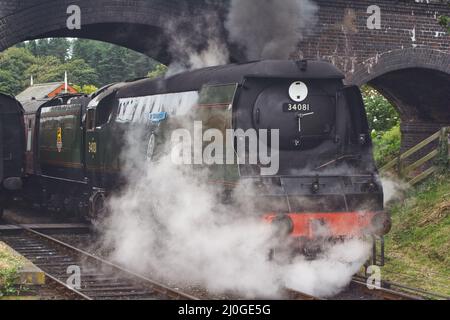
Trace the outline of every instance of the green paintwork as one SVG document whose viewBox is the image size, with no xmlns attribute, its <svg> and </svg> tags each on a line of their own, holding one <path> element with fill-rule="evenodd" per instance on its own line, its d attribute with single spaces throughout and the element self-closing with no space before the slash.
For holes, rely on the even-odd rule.
<svg viewBox="0 0 450 320">
<path fill-rule="evenodd" d="M 43 107 L 40 112 L 39 135 L 39 149 L 38 154 L 41 165 L 51 165 L 59 167 L 81 169 L 83 165 L 82 145 L 83 141 L 83 132 L 81 122 L 81 105 L 65 105 L 61 106 Z"/>
<path fill-rule="evenodd" d="M 137 143 L 137 148 L 142 151 L 142 158 L 136 159 L 138 163 L 145 160 L 148 142 L 152 133 L 156 133 L 157 145 L 170 140 L 171 132 L 175 129 L 182 127 L 186 124 L 186 117 L 191 118 L 188 122 L 196 120 L 202 120 L 204 130 L 211 128 L 219 129 L 225 135 L 225 130 L 232 128 L 232 105 L 237 84 L 220 86 L 206 87 L 199 92 L 197 104 L 188 114 L 176 114 L 180 106 L 166 102 L 152 110 L 166 111 L 170 114 L 168 119 L 158 124 L 152 123 L 149 119 L 148 114 L 140 113 L 142 118 L 126 121 L 117 118 L 120 113 L 119 102 L 111 96 L 101 100 L 99 104 L 87 110 L 85 123 L 82 123 L 82 105 L 69 105 L 46 107 L 42 108 L 40 116 L 39 139 L 39 159 L 45 175 L 45 168 L 51 171 L 61 167 L 67 170 L 57 170 L 56 177 L 69 178 L 69 169 L 77 169 L 79 179 L 88 178 L 92 186 L 108 189 L 115 188 L 121 169 L 121 157 L 124 150 L 127 130 L 141 128 L 139 135 L 131 140 Z M 216 165 L 211 167 L 211 180 L 220 181 L 238 180 L 238 166 Z M 137 108 L 137 103 L 133 102 L 126 107 Z M 55 171 L 47 173 L 55 177 Z M 173 103 L 178 103 L 178 99 L 174 99 Z"/>
</svg>

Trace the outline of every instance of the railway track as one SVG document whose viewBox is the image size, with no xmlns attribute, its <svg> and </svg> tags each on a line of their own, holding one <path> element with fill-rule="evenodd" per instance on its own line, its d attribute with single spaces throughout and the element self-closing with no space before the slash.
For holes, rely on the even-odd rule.
<svg viewBox="0 0 450 320">
<path fill-rule="evenodd" d="M 421 300 L 422 298 L 418 296 L 407 295 L 407 294 L 385 288 L 376 288 L 371 290 L 367 287 L 366 283 L 361 281 L 357 279 L 353 279 L 348 286 L 344 291 L 340 293 L 335 296 L 328 298 L 322 298 L 307 294 L 291 289 L 285 289 L 286 292 L 289 299 L 294 300 Z"/>
<path fill-rule="evenodd" d="M 123 300 L 196 300 L 196 298 L 190 295 L 169 287 L 116 265 L 103 259 L 65 243 L 52 237 L 27 227 L 17 226 L 22 230 L 12 233 L 0 233 L 0 240 L 6 243 L 19 253 L 27 258 L 42 270 L 50 281 L 55 282 L 66 289 L 67 294 L 83 300 L 105 300 L 110 299 Z M 73 276 L 78 269 L 80 271 L 79 284 Z"/>
<path fill-rule="evenodd" d="M 57 226 L 47 228 L 40 228 L 41 232 L 34 230 L 35 226 L 12 225 L 10 232 L 3 232 L 9 228 L 0 230 L 0 240 L 6 243 L 18 252 L 23 255 L 44 271 L 48 279 L 54 284 L 65 288 L 71 298 L 90 300 L 112 299 L 117 300 L 157 299 L 162 300 L 198 300 L 194 296 L 172 288 L 135 273 L 76 247 L 46 234 L 42 233 L 50 229 L 58 234 L 63 234 L 71 227 Z M 355 276 L 352 280 L 347 289 L 330 299 L 337 300 L 355 299 L 360 300 L 412 300 L 435 299 L 449 299 L 444 297 L 417 289 L 406 287 L 401 285 L 384 282 L 381 288 L 369 289 L 363 276 Z M 291 289 L 285 288 L 285 298 L 293 300 L 325 300 L 325 299 Z M 69 268 L 74 266 L 80 268 L 80 286 L 76 287 L 68 281 L 72 274 L 68 272 Z M 89 230 L 77 224 L 71 231 L 83 232 Z"/>
<path fill-rule="evenodd" d="M 415 288 L 388 281 L 382 281 L 381 288 L 373 289 L 385 296 L 387 300 L 425 300 L 429 299 L 440 300 L 450 300 L 450 297 L 431 292 L 417 288 Z M 353 278 L 352 282 L 360 286 L 364 286 L 368 289 L 366 284 L 367 278 L 360 275 L 358 275 Z"/>
<path fill-rule="evenodd" d="M 390 282 L 383 281 L 380 287 L 369 288 L 367 284 L 367 278 L 360 276 L 355 276 L 345 290 L 334 296 L 327 299 L 330 300 L 425 300 L 429 299 L 442 300 L 449 300 L 450 297 L 448 297 L 437 294 L 419 289 L 406 286 Z M 287 288 L 285 289 L 286 297 L 292 300 L 328 300 L 325 299 Z"/>
</svg>

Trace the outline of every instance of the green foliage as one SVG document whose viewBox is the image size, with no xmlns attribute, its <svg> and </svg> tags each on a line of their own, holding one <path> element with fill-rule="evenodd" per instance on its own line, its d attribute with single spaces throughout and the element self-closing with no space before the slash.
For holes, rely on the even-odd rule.
<svg viewBox="0 0 450 320">
<path fill-rule="evenodd" d="M 98 82 L 98 76 L 95 70 L 88 65 L 83 59 L 71 59 L 66 62 L 62 62 L 58 57 L 52 56 L 34 56 L 28 49 L 13 47 L 0 54 L 0 91 L 15 95 L 24 89 L 29 85 L 30 77 L 33 76 L 36 83 L 41 83 L 63 81 L 65 72 L 67 72 L 71 83 L 75 83 L 82 86 Z"/>
<path fill-rule="evenodd" d="M 399 155 L 399 151 L 401 146 L 401 135 L 400 126 L 398 125 L 380 135 L 373 133 L 372 138 L 374 146 L 374 156 L 376 163 L 379 168 L 383 166 L 392 160 Z"/>
<path fill-rule="evenodd" d="M 95 83 L 98 79 L 97 73 L 81 59 L 73 59 L 65 63 L 61 63 L 55 56 L 45 56 L 43 57 L 37 57 L 37 63 L 31 66 L 25 73 L 26 79 L 29 79 L 33 75 L 36 83 L 41 83 L 63 81 L 65 72 L 68 73 L 69 82 L 78 84 L 82 86 L 88 84 Z"/>
<path fill-rule="evenodd" d="M 153 79 L 164 76 L 166 73 L 168 69 L 168 67 L 162 64 L 158 64 L 153 70 L 148 73 L 148 78 Z"/>
<path fill-rule="evenodd" d="M 53 38 L 40 40 L 27 41 L 0 53 L 0 91 L 16 95 L 29 85 L 30 77 L 33 76 L 36 83 L 64 81 L 64 72 L 68 73 L 69 82 L 83 87 L 90 85 L 97 87 L 101 87 L 107 84 L 147 76 L 149 70 L 154 70 L 157 63 L 146 56 L 122 47 L 97 41 L 80 39 L 71 40 L 64 38 Z M 88 92 L 94 88 L 86 88 Z"/>
<path fill-rule="evenodd" d="M 68 61 L 71 47 L 70 41 L 66 38 L 49 38 L 45 39 L 34 40 L 22 43 L 16 46 L 28 49 L 35 57 L 52 56 L 56 57 L 62 62 Z"/>
<path fill-rule="evenodd" d="M 6 93 L 15 94 L 21 91 L 26 85 L 26 71 L 33 65 L 37 63 L 36 57 L 31 54 L 27 49 L 21 48 L 14 48 L 14 47 L 0 53 L 0 91 Z"/>
<path fill-rule="evenodd" d="M 449 296 L 450 290 L 448 283 L 450 276 L 450 222 L 450 175 L 446 173 L 429 179 L 418 187 L 410 190 L 404 199 L 394 204 L 390 209 L 392 215 L 393 227 L 386 240 L 387 263 L 383 270 L 383 274 L 386 279 Z"/>
<path fill-rule="evenodd" d="M 17 294 L 16 283 L 16 282 L 18 275 L 17 269 L 4 269 L 0 270 L 0 297 L 4 296 L 13 295 Z"/>
<path fill-rule="evenodd" d="M 368 86 L 363 86 L 362 91 L 369 123 L 370 129 L 373 131 L 371 132 L 380 135 L 396 126 L 400 123 L 400 119 L 398 113 L 390 102 L 374 89 Z"/>
<path fill-rule="evenodd" d="M 72 58 L 83 59 L 90 66 L 97 71 L 99 76 L 97 82 L 92 83 L 99 87 L 104 85 L 129 79 L 141 78 L 146 76 L 149 70 L 153 69 L 157 63 L 153 59 L 126 48 L 102 42 L 83 39 L 78 39 L 73 42 Z"/>
<path fill-rule="evenodd" d="M 76 85 L 71 86 L 80 93 L 88 94 L 89 95 L 97 91 L 99 89 L 96 86 L 92 85 L 86 85 L 82 86 Z"/>
<path fill-rule="evenodd" d="M 19 268 L 23 265 L 23 261 L 21 257 L 13 254 L 8 247 L 4 244 L 0 242 L 0 297 L 7 295 L 12 295 L 17 294 L 16 283 L 18 276 L 18 272 Z"/>
<path fill-rule="evenodd" d="M 446 28 L 449 33 L 450 31 L 450 17 L 446 16 L 440 16 L 439 19 L 439 23 L 442 27 Z"/>
</svg>

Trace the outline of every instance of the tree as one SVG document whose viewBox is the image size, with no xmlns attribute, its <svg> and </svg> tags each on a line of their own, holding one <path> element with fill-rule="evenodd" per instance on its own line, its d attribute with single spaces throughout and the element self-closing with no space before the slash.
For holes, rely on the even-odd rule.
<svg viewBox="0 0 450 320">
<path fill-rule="evenodd" d="M 71 86 L 80 93 L 88 94 L 88 95 L 93 93 L 97 91 L 99 89 L 93 85 L 86 85 L 82 86 L 76 85 Z"/>
<path fill-rule="evenodd" d="M 58 57 L 59 58 L 63 61 L 67 61 L 69 58 L 69 52 L 72 46 L 70 42 L 67 38 L 53 38 L 48 41 L 46 50 L 45 55 Z"/>
<path fill-rule="evenodd" d="M 64 80 L 64 73 L 68 72 L 70 82 L 82 87 L 90 85 L 97 87 L 116 82 L 148 76 L 149 70 L 154 70 L 158 63 L 146 56 L 126 48 L 102 42 L 82 39 L 71 40 L 64 38 L 52 38 L 22 42 L 0 54 L 0 90 L 14 94 L 18 93 L 27 87 L 31 76 L 35 78 L 35 83 L 51 82 Z M 156 72 L 162 72 L 160 65 Z"/>
<path fill-rule="evenodd" d="M 18 45 L 27 49 L 36 57 L 49 56 L 53 56 L 64 62 L 69 59 L 69 54 L 72 45 L 70 41 L 66 38 L 51 38 L 47 39 L 43 39 L 28 41 Z"/>
<path fill-rule="evenodd" d="M 123 47 L 97 41 L 82 39 L 78 39 L 73 42 L 72 58 L 83 59 L 86 63 L 97 71 L 99 77 L 97 86 L 101 86 L 112 83 L 136 78 L 145 77 L 149 71 L 153 69 L 157 63 L 152 59 L 144 55 Z"/>
<path fill-rule="evenodd" d="M 29 68 L 33 65 L 37 63 L 36 57 L 33 56 L 30 51 L 24 48 L 14 48 L 14 47 L 0 53 L 0 91 L 12 94 L 16 94 L 25 88 L 27 84 L 27 78 L 24 76 Z"/>
<path fill-rule="evenodd" d="M 7 93 L 13 94 L 17 94 L 28 86 L 30 77 L 33 76 L 36 83 L 59 82 L 63 82 L 65 72 L 67 72 L 71 83 L 75 83 L 81 86 L 90 85 L 94 84 L 98 82 L 98 75 L 95 69 L 91 68 L 83 59 L 71 59 L 64 63 L 55 56 L 35 56 L 27 49 L 23 47 L 13 47 L 0 54 L 0 90 Z"/>
<path fill-rule="evenodd" d="M 19 91 L 21 87 L 21 84 L 13 76 L 11 72 L 4 70 L 0 70 L 0 92 L 8 94 L 14 94 L 14 93 Z"/>
<path fill-rule="evenodd" d="M 99 78 L 97 71 L 86 63 L 83 59 L 73 59 L 66 63 L 67 64 L 62 64 L 59 69 L 62 76 L 67 71 L 69 78 L 69 82 L 76 83 L 81 86 L 90 85 L 97 83 Z"/>
<path fill-rule="evenodd" d="M 98 75 L 95 70 L 88 65 L 83 59 L 72 59 L 66 63 L 62 63 L 54 56 L 37 57 L 37 63 L 33 65 L 27 70 L 25 74 L 27 78 L 34 76 L 36 83 L 41 83 L 63 81 L 64 79 L 65 72 L 67 72 L 70 83 L 75 83 L 81 86 L 96 83 L 98 80 Z"/>
<path fill-rule="evenodd" d="M 157 64 L 153 70 L 149 72 L 147 76 L 151 79 L 153 79 L 164 76 L 166 73 L 168 69 L 168 67 L 162 64 Z"/>
</svg>

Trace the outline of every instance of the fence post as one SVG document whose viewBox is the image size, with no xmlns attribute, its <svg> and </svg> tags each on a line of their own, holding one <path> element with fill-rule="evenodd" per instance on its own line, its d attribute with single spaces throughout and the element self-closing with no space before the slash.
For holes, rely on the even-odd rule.
<svg viewBox="0 0 450 320">
<path fill-rule="evenodd" d="M 398 176 L 401 180 L 403 177 L 403 165 L 401 157 L 402 153 L 401 152 L 398 158 L 398 162 L 397 167 Z"/>
<path fill-rule="evenodd" d="M 446 159 L 443 161 L 446 161 L 445 166 L 449 165 L 450 167 L 450 127 L 444 127 L 441 129 L 440 142 L 441 154 L 443 159 Z"/>
</svg>

